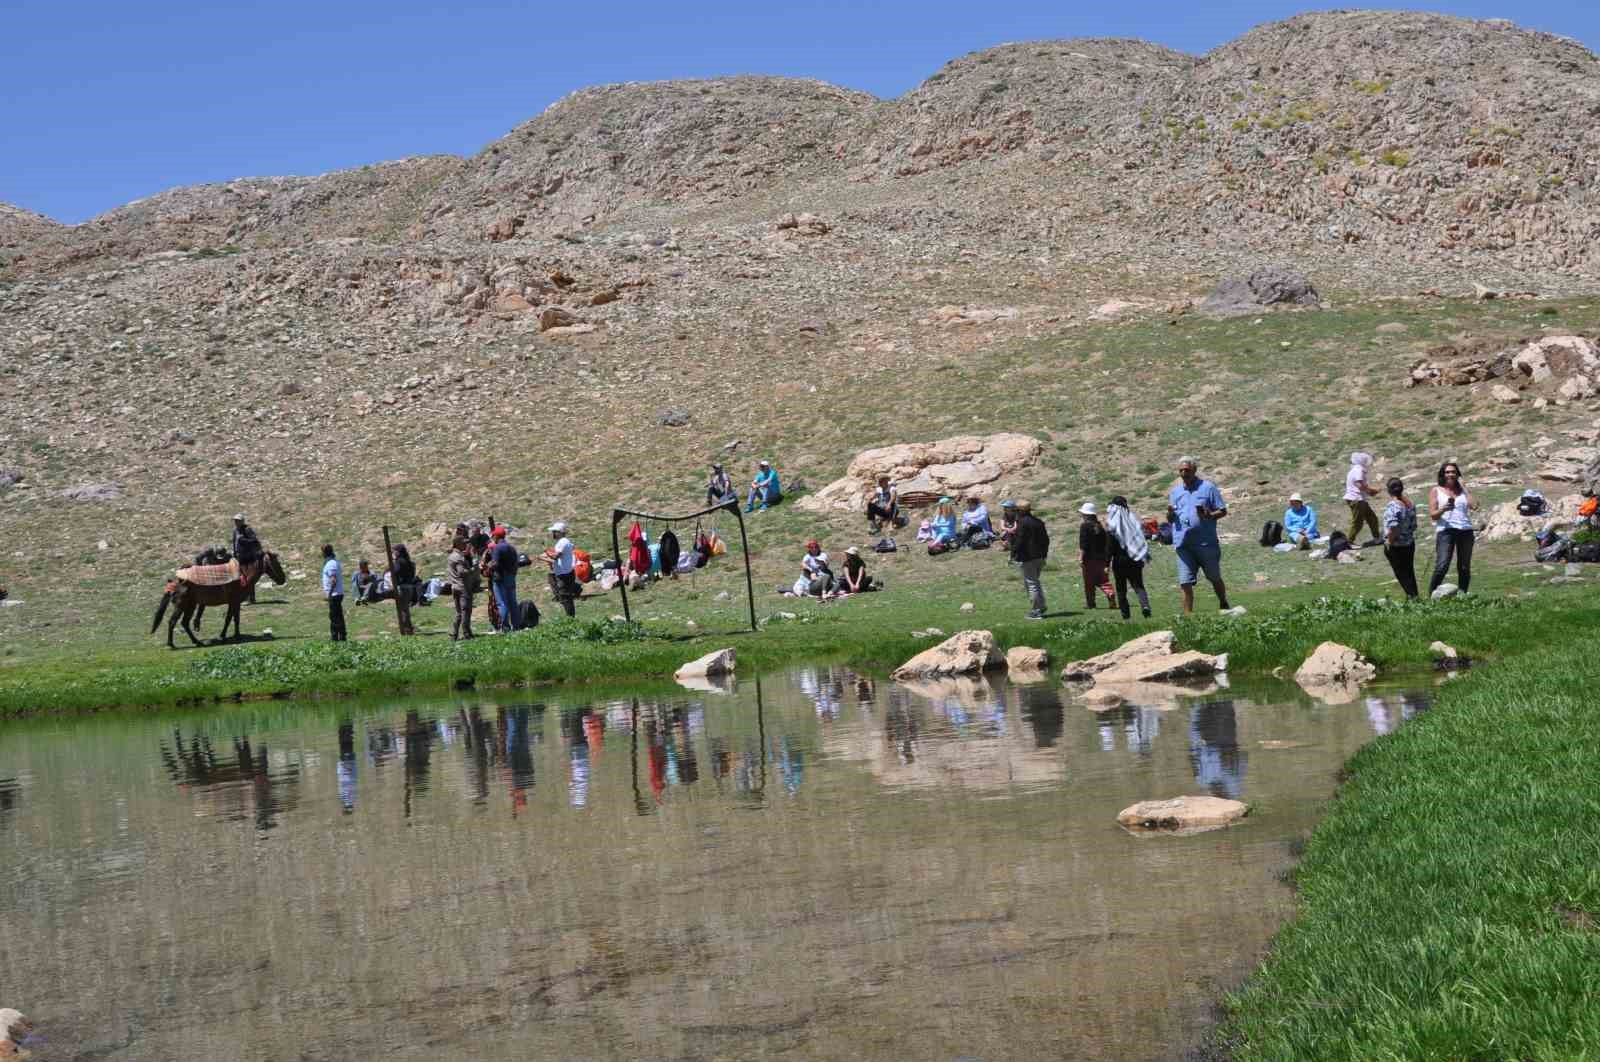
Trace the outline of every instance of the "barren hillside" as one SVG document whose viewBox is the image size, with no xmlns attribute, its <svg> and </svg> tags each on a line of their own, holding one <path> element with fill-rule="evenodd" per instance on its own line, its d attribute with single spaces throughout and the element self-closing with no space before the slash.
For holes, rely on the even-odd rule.
<svg viewBox="0 0 1600 1062">
<path fill-rule="evenodd" d="M 812 481 L 837 475 L 857 447 L 923 437 L 1000 414 L 962 416 L 958 374 L 1020 349 L 1061 377 L 1062 410 L 1100 386 L 1065 351 L 1137 320 L 1189 320 L 1192 303 L 1220 278 L 1272 261 L 1300 268 L 1337 304 L 1429 290 L 1469 295 L 1475 284 L 1553 296 L 1591 291 L 1600 268 L 1600 60 L 1577 44 L 1503 24 L 1407 13 L 1313 14 L 1262 27 L 1198 59 L 1138 41 L 1082 40 L 1008 45 L 956 59 L 900 100 L 884 101 L 817 82 L 755 77 L 598 87 L 573 94 L 469 158 L 421 157 L 313 177 L 256 178 L 168 191 L 72 227 L 0 207 L 0 473 L 0 537 L 22 543 L 3 579 L 24 587 L 47 560 L 58 578 L 159 573 L 248 508 L 271 537 L 370 539 L 380 511 L 414 523 L 498 504 L 525 519 L 591 515 L 618 498 L 681 500 L 708 455 L 771 448 Z M 1392 337 L 1360 367 L 1377 380 L 1405 378 L 1413 348 Z M 1075 423 L 993 423 L 1076 446 Z M 689 414 L 688 430 L 658 424 L 668 406 Z M 63 495 L 85 485 L 107 487 L 84 502 Z"/>
</svg>

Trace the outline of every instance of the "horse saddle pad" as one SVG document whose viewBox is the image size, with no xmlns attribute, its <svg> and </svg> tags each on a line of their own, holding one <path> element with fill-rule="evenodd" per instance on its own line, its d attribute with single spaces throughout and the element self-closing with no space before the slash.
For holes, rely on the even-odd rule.
<svg viewBox="0 0 1600 1062">
<path fill-rule="evenodd" d="M 227 564 L 184 567 L 175 572 L 178 579 L 197 586 L 224 586 L 237 581 L 241 578 L 241 569 L 237 560 L 230 560 Z"/>
</svg>

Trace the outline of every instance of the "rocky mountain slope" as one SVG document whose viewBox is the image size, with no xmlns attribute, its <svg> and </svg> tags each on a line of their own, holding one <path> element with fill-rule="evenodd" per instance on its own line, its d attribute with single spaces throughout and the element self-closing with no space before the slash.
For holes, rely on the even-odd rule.
<svg viewBox="0 0 1600 1062">
<path fill-rule="evenodd" d="M 1600 60 L 1576 43 L 1498 23 L 1404 13 L 1335 12 L 1266 25 L 1198 59 L 1139 41 L 1081 40 L 1005 45 L 953 61 L 903 98 L 887 101 L 812 81 L 754 77 L 597 87 L 575 93 L 469 158 L 420 157 L 312 177 L 255 178 L 167 191 L 72 227 L 0 208 L 0 463 L 22 481 L 0 489 L 0 533 L 6 541 L 104 535 L 120 570 L 162 570 L 238 507 L 267 513 L 285 533 L 370 535 L 380 505 L 435 515 L 514 500 L 532 518 L 628 499 L 680 499 L 703 458 L 732 444 L 782 447 L 810 475 L 835 478 L 857 447 L 930 436 L 909 379 L 1108 320 L 1182 314 L 1220 277 L 1272 260 L 1300 268 L 1336 301 L 1486 286 L 1553 295 L 1592 291 L 1600 263 Z M 67 503 L 62 491 L 109 483 L 110 501 Z M 667 405 L 688 413 L 687 432 L 656 423 Z M 107 558 L 57 549 L 59 563 L 92 566 Z M 995 424 L 986 428 L 1044 431 L 1048 424 Z M 845 393 L 859 417 L 829 407 Z"/>
</svg>

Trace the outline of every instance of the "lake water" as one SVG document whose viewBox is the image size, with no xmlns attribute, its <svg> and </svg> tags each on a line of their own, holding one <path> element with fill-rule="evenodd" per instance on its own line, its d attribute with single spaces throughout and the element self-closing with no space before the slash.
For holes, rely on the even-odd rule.
<svg viewBox="0 0 1600 1062">
<path fill-rule="evenodd" d="M 1333 790 L 1339 767 L 1358 746 L 1425 706 L 1425 694 L 1392 694 L 1325 706 L 1275 683 L 1098 714 L 1057 686 L 970 681 L 909 689 L 837 668 L 743 678 L 731 693 L 658 686 L 596 696 L 576 690 L 352 703 L 242 705 L 191 716 L 108 715 L 0 726 L 0 1006 L 19 1007 L 40 1025 L 35 1059 L 677 1058 L 1015 1059 L 1177 1057 L 1204 1028 L 1212 1004 L 1249 971 L 1294 902 L 1281 877 Z M 1247 799 L 1254 812 L 1236 828 L 1191 836 L 1132 836 L 1113 820 L 1132 801 L 1197 792 Z"/>
</svg>

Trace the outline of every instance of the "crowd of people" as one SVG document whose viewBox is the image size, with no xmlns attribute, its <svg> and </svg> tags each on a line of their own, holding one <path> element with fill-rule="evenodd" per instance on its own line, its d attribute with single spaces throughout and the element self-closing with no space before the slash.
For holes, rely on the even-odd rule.
<svg viewBox="0 0 1600 1062">
<path fill-rule="evenodd" d="M 1086 609 L 1095 609 L 1102 599 L 1129 621 L 1134 598 L 1144 618 L 1153 615 L 1144 577 L 1154 541 L 1172 545 L 1184 612 L 1195 610 L 1195 589 L 1203 576 L 1222 611 L 1230 610 L 1217 525 L 1230 512 L 1217 484 L 1200 475 L 1197 459 L 1185 455 L 1177 464 L 1178 478 L 1166 497 L 1165 522 L 1138 518 L 1124 495 L 1112 496 L 1103 515 L 1093 500 L 1079 506 L 1077 557 Z M 402 634 L 414 633 L 408 609 L 448 593 L 454 608 L 451 639 L 472 639 L 475 601 L 485 589 L 487 623 L 496 633 L 510 633 L 539 623 L 538 607 L 518 598 L 517 577 L 533 560 L 513 546 L 507 527 L 464 522 L 455 526 L 443 578 L 425 584 L 405 543 L 392 546 L 390 568 L 379 577 L 363 557 L 348 584 L 333 545 L 323 545 L 322 591 L 329 609 L 330 638 L 347 639 L 343 606 L 347 588 L 359 606 L 395 600 Z M 1372 482 L 1373 455 L 1353 452 L 1342 495 L 1350 514 L 1349 532 L 1322 533 L 1315 508 L 1298 491 L 1290 494 L 1281 523 L 1268 523 L 1261 542 L 1281 550 L 1324 548 L 1329 557 L 1350 549 L 1380 547 L 1407 598 L 1420 596 L 1415 567 L 1418 510 L 1399 477 L 1386 480 L 1387 501 L 1380 518 L 1368 500 L 1381 492 Z M 959 500 L 941 496 L 915 534 L 931 555 L 995 547 L 1019 573 L 1032 620 L 1045 617 L 1047 607 L 1042 575 L 1049 556 L 1050 533 L 1027 499 L 1002 501 L 998 527 L 982 497 L 972 494 Z M 1428 592 L 1439 588 L 1454 563 L 1461 593 L 1471 588 L 1475 504 L 1455 461 L 1446 461 L 1429 491 L 1426 511 L 1435 531 L 1435 561 Z M 818 539 L 807 540 L 794 583 L 779 587 L 779 593 L 830 601 L 886 588 L 882 577 L 871 574 L 859 546 L 844 549 L 837 572 Z M 553 598 L 569 618 L 589 576 L 588 556 L 576 548 L 565 521 L 549 525 L 550 545 L 541 554 Z M 869 530 L 876 536 L 909 525 L 898 488 L 883 474 L 867 492 L 863 504 Z M 256 564 L 262 555 L 261 541 L 242 513 L 235 516 L 232 549 L 210 547 L 195 562 Z M 760 512 L 782 501 L 780 480 L 770 461 L 759 461 L 745 500 L 745 512 Z M 637 580 L 657 570 L 657 556 L 637 523 L 630 533 L 630 558 L 609 577 Z M 707 507 L 736 504 L 740 498 L 724 466 L 713 463 L 705 495 Z M 693 560 L 702 565 L 715 549 L 716 535 L 696 534 Z M 878 552 L 898 551 L 894 538 L 883 537 L 873 549 Z"/>
</svg>

